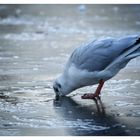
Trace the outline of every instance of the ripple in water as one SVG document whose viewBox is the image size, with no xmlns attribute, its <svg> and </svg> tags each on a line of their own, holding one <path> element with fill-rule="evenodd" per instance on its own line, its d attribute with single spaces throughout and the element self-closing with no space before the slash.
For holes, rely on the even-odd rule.
<svg viewBox="0 0 140 140">
<path fill-rule="evenodd" d="M 19 122 L 12 122 L 9 124 L 27 127 L 40 128 L 46 128 L 50 129 L 55 128 L 78 128 L 78 130 L 87 130 L 85 131 L 89 130 L 100 131 L 111 129 L 109 128 L 111 127 L 107 126 L 93 125 L 92 122 L 88 121 L 89 122 L 85 122 L 79 119 L 75 120 L 77 121 L 60 120 L 52 118 L 48 118 L 47 120 L 39 119 L 24 118 L 20 118 L 16 116 L 13 116 L 13 118 L 14 118 Z"/>
<path fill-rule="evenodd" d="M 4 39 L 18 41 L 30 41 L 41 40 L 45 39 L 45 35 L 44 34 L 30 33 L 24 33 L 16 34 L 10 33 L 12 34 L 6 34 L 4 37 Z"/>
</svg>

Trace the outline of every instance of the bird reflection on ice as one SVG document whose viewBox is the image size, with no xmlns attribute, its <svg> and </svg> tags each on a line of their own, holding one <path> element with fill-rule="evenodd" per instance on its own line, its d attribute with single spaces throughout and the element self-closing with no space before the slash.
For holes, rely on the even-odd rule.
<svg viewBox="0 0 140 140">
<path fill-rule="evenodd" d="M 113 117 L 110 115 L 106 114 L 104 105 L 103 104 L 101 99 L 96 100 L 98 99 L 93 100 L 93 105 L 87 106 L 78 103 L 73 99 L 69 97 L 63 97 L 58 101 L 54 101 L 54 107 L 57 114 L 62 118 L 63 124 L 66 128 L 68 135 L 126 135 L 125 131 L 123 129 L 121 123 L 118 127 L 119 122 Z M 71 122 L 70 125 L 69 125 L 66 123 L 70 121 Z"/>
</svg>

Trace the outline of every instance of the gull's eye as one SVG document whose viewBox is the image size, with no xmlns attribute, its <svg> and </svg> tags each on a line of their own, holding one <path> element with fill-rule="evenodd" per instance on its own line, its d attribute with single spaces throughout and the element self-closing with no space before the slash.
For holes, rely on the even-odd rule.
<svg viewBox="0 0 140 140">
<path fill-rule="evenodd" d="M 57 84 L 60 89 L 61 87 L 61 85 L 59 84 Z"/>
</svg>

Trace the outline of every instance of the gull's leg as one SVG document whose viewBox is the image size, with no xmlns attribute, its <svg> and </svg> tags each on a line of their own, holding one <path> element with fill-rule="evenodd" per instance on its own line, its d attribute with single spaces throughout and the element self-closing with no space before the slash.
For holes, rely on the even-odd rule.
<svg viewBox="0 0 140 140">
<path fill-rule="evenodd" d="M 99 97 L 99 96 L 101 92 L 102 86 L 103 88 L 104 82 L 102 78 L 99 82 L 99 84 L 94 94 L 93 93 L 89 93 L 85 94 L 82 96 L 80 97 L 83 99 L 94 99 L 95 97 Z"/>
</svg>

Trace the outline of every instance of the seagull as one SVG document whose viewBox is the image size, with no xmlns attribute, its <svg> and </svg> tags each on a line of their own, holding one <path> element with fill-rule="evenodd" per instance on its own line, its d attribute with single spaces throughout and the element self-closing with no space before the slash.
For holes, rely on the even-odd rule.
<svg viewBox="0 0 140 140">
<path fill-rule="evenodd" d="M 66 64 L 62 74 L 57 77 L 53 83 L 53 88 L 55 92 L 56 96 L 56 98 L 70 94 L 73 91 L 80 88 L 97 84 L 99 85 L 94 93 L 87 93 L 81 96 L 82 99 L 94 99 L 100 96 L 101 90 L 105 82 L 113 77 L 123 68 L 127 65 L 130 60 L 139 56 L 140 56 L 140 35 L 130 35 L 125 37 L 117 38 L 110 38 L 95 40 L 92 41 L 86 45 L 83 45 L 75 49 L 69 58 Z"/>
</svg>

